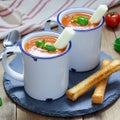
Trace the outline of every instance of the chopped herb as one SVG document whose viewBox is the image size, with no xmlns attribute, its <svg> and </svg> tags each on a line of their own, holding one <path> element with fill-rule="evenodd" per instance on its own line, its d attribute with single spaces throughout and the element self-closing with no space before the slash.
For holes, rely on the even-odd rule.
<svg viewBox="0 0 120 120">
<path fill-rule="evenodd" d="M 39 48 L 41 46 L 41 42 L 39 41 L 35 41 L 35 43 Z"/>
<path fill-rule="evenodd" d="M 42 40 L 41 44 L 41 48 L 44 49 L 45 47 L 45 40 Z"/>
<path fill-rule="evenodd" d="M 46 44 L 44 43 L 46 43 L 45 40 L 41 40 L 43 41 L 35 41 L 35 43 L 37 46 L 43 48 L 41 49 L 45 49 L 49 51 L 56 51 L 56 49 L 54 45 Z"/>
<path fill-rule="evenodd" d="M 0 98 L 0 105 L 1 107 L 3 103 L 2 102 L 2 98 Z"/>
<path fill-rule="evenodd" d="M 72 15 L 72 19 L 74 23 L 75 22 L 79 24 L 84 26 L 88 24 L 88 18 L 82 16 L 78 16 L 75 20 L 73 16 Z"/>
<path fill-rule="evenodd" d="M 114 49 L 118 52 L 120 52 L 120 38 L 117 38 L 114 43 Z"/>
<path fill-rule="evenodd" d="M 55 46 L 51 45 L 46 45 L 45 48 L 46 50 L 51 51 L 56 51 L 56 50 Z"/>
<path fill-rule="evenodd" d="M 45 40 L 40 41 L 36 40 L 38 41 L 35 41 L 35 43 L 37 46 L 42 48 L 43 50 L 45 46 Z"/>
</svg>

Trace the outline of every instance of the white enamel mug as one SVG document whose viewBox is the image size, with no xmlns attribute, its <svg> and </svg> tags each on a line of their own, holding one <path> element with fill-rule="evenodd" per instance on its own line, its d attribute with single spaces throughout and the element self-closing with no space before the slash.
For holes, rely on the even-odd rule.
<svg viewBox="0 0 120 120">
<path fill-rule="evenodd" d="M 94 68 L 98 65 L 100 57 L 101 47 L 102 28 L 102 27 L 104 23 L 104 18 L 102 18 L 102 19 L 98 26 L 97 27 L 86 30 L 78 30 L 74 29 L 76 33 L 76 35 L 72 38 L 71 43 L 72 41 L 72 48 L 70 54 L 70 63 L 69 68 L 73 70 L 78 72 L 82 72 L 90 70 Z M 45 25 L 45 28 L 48 29 L 50 28 L 50 22 L 52 21 L 56 21 L 60 28 L 60 31 L 62 27 L 64 30 L 65 26 L 64 26 L 61 21 L 64 16 L 71 13 L 81 12 L 86 13 L 92 14 L 96 11 L 91 9 L 85 8 L 70 8 L 62 11 L 58 14 L 56 18 L 48 20 Z"/>
<path fill-rule="evenodd" d="M 44 100 L 51 99 L 53 100 L 59 98 L 64 95 L 65 92 L 68 87 L 69 77 L 69 63 L 68 65 L 69 59 L 69 52 L 71 48 L 71 44 L 70 42 L 66 49 L 63 53 L 52 57 L 37 57 L 30 54 L 25 51 L 24 46 L 25 42 L 34 37 L 39 36 L 53 36 L 58 37 L 59 35 L 58 33 L 46 31 L 42 31 L 38 32 L 34 32 L 27 35 L 21 40 L 20 45 L 20 46 L 7 49 L 6 53 L 3 56 L 2 62 L 5 70 L 10 76 L 17 80 L 20 80 L 24 82 L 24 88 L 27 94 L 33 98 L 36 99 L 46 101 Z M 21 53 L 23 58 L 23 74 L 18 73 L 12 69 L 9 65 L 7 61 L 7 53 L 11 53 L 9 52 L 17 53 Z"/>
</svg>

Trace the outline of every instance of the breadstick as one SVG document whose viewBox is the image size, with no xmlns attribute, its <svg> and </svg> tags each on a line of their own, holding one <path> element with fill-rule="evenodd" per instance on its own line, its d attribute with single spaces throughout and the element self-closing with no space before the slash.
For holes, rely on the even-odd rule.
<svg viewBox="0 0 120 120">
<path fill-rule="evenodd" d="M 114 59 L 116 60 L 114 60 L 108 65 L 102 69 L 97 71 L 97 72 L 93 74 L 87 78 L 83 80 L 76 85 L 66 91 L 66 93 L 67 97 L 73 101 L 74 101 L 79 97 L 82 95 L 92 87 L 102 80 L 106 78 L 114 72 L 120 70 L 120 60 Z"/>
<path fill-rule="evenodd" d="M 109 78 L 106 78 L 104 79 L 97 84 L 93 94 L 92 97 L 92 103 L 95 104 L 102 104 L 104 99 L 104 96 L 107 84 L 107 79 Z M 102 62 L 101 69 L 108 65 L 108 63 L 109 65 L 111 61 L 108 59 L 104 59 Z"/>
</svg>

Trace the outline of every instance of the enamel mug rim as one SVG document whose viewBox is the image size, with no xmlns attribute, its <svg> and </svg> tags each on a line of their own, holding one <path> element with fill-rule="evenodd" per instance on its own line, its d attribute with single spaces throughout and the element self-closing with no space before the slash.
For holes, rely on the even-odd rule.
<svg viewBox="0 0 120 120">
<path fill-rule="evenodd" d="M 45 100 L 50 99 L 54 100 L 57 99 L 61 97 L 65 94 L 66 89 L 68 88 L 69 82 L 69 54 L 71 46 L 71 42 L 68 44 L 65 51 L 54 57 L 47 57 L 43 59 L 41 58 L 43 57 L 37 57 L 39 59 L 34 59 L 35 57 L 33 57 L 29 54 L 23 51 L 24 49 L 24 44 L 32 37 L 42 36 L 45 35 L 58 37 L 60 35 L 57 33 L 55 33 L 47 31 L 42 31 L 37 32 L 34 32 L 30 34 L 27 35 L 21 40 L 20 45 L 13 48 L 12 49 L 10 48 L 7 49 L 6 53 L 4 53 L 2 61 L 3 65 L 4 68 L 8 75 L 9 75 L 15 79 L 16 80 L 18 80 L 24 83 L 24 88 L 27 94 L 31 97 L 38 100 L 47 101 Z M 20 73 L 16 70 L 12 69 L 7 60 L 7 53 L 12 53 L 10 52 L 17 54 L 21 53 L 23 60 L 22 59 L 23 65 L 22 63 L 23 67 L 22 74 L 20 71 Z M 20 46 L 23 47 L 23 48 L 21 51 Z"/>
<path fill-rule="evenodd" d="M 31 54 L 30 54 L 24 50 L 24 45 L 25 41 L 28 41 L 29 39 L 37 36 L 45 36 L 45 32 L 47 34 L 54 34 L 52 35 L 47 35 L 50 36 L 56 37 L 55 36 L 57 37 L 61 34 L 50 31 L 36 31 L 38 32 L 34 32 L 30 33 L 24 37 L 23 38 L 20 42 L 20 45 L 19 46 L 22 52 L 26 55 L 33 58 L 40 59 L 52 59 L 63 56 L 64 55 L 70 50 L 72 46 L 71 41 L 69 41 L 69 43 L 67 44 L 70 44 L 66 47 L 65 51 L 64 51 L 60 54 L 53 56 L 47 57 L 43 57 L 35 56 Z M 43 35 L 41 35 L 42 32 Z M 39 34 L 40 32 L 40 35 Z"/>
<path fill-rule="evenodd" d="M 70 13 L 79 12 L 85 12 L 86 10 L 87 14 L 89 10 L 89 13 L 93 13 L 96 11 L 93 9 L 86 8 L 80 7 L 72 7 L 74 8 L 69 8 L 65 9 L 58 13 L 57 18 L 57 20 L 58 24 L 64 28 L 67 27 L 63 25 L 60 18 L 64 18 L 62 17 Z M 99 24 L 97 24 L 99 25 L 94 28 L 86 29 L 85 30 L 73 29 L 77 32 L 85 32 L 92 31 L 98 29 L 103 26 L 104 22 L 104 16 L 103 16 Z"/>
</svg>

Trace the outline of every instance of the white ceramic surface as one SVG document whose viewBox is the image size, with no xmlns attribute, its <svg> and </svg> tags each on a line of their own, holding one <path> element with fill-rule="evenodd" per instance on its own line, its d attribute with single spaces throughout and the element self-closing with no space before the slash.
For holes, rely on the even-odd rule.
<svg viewBox="0 0 120 120">
<path fill-rule="evenodd" d="M 103 23 L 104 25 L 104 19 L 103 17 L 100 23 L 96 28 L 92 28 L 88 30 L 77 30 L 73 29 L 76 31 L 76 35 L 72 38 L 72 48 L 70 54 L 70 64 L 69 66 L 70 70 L 72 69 L 78 72 L 82 72 L 90 70 L 94 68 L 98 65 L 100 56 L 101 46 L 102 28 Z M 61 21 L 63 17 L 64 16 L 70 13 L 79 12 L 83 12 L 91 14 L 93 14 L 95 11 L 91 9 L 85 8 L 71 8 L 64 10 L 59 13 L 56 18 L 50 20 L 52 21 L 55 21 L 56 19 L 57 24 L 61 27 L 65 28 L 61 22 Z M 45 24 L 45 28 L 49 28 L 49 25 L 51 24 Z"/>
<path fill-rule="evenodd" d="M 30 96 L 33 98 L 40 100 L 53 99 L 53 100 L 63 96 L 68 86 L 69 78 L 69 64 L 68 66 L 69 58 L 69 52 L 71 48 L 71 42 L 66 49 L 62 54 L 54 56 L 55 57 L 36 57 L 32 55 L 31 55 L 24 50 L 24 43 L 31 38 L 36 36 L 40 36 L 47 35 L 54 36 L 58 37 L 60 35 L 57 33 L 47 31 L 43 31 L 41 32 L 36 32 L 29 34 L 22 39 L 20 45 L 20 47 L 13 47 L 12 49 L 8 49 L 7 51 L 4 55 L 2 60 L 3 66 L 6 72 L 11 76 L 17 80 L 20 80 L 24 82 L 24 86 L 25 90 L 28 94 Z M 24 71 L 23 69 L 23 74 L 17 73 L 16 71 L 12 70 L 7 61 L 7 56 L 6 58 L 8 52 L 21 53 L 23 57 L 23 65 Z"/>
</svg>

